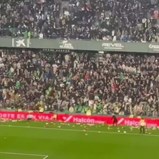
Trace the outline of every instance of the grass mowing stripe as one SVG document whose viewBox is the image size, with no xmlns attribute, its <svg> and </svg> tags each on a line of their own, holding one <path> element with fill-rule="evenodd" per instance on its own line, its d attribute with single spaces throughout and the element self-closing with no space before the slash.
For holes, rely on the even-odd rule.
<svg viewBox="0 0 159 159">
<path fill-rule="evenodd" d="M 43 159 L 45 159 L 49 157 L 46 155 L 32 154 L 22 153 L 8 152 L 0 152 L 0 154 L 13 155 L 27 156 L 34 156 L 39 157 L 43 157 Z"/>
<path fill-rule="evenodd" d="M 0 127 L 16 128 L 22 128 L 29 129 L 27 128 L 33 129 L 48 130 L 61 131 L 76 132 L 84 132 L 83 130 L 73 129 L 56 128 L 46 128 L 42 127 L 28 126 L 21 126 L 5 125 L 0 125 Z M 154 137 L 159 137 L 159 135 L 147 134 L 131 133 L 122 133 L 110 131 L 109 132 L 107 131 L 97 131 L 89 130 L 85 132 L 92 133 L 96 133 L 101 134 L 99 133 L 105 134 L 109 134 L 122 135 L 126 135 L 139 136 Z"/>
</svg>

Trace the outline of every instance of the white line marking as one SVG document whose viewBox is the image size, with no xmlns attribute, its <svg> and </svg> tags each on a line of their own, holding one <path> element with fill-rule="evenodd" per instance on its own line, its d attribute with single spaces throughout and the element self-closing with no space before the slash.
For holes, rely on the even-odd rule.
<svg viewBox="0 0 159 159">
<path fill-rule="evenodd" d="M 0 154 L 13 155 L 26 156 L 30 156 L 43 157 L 43 159 L 45 159 L 49 157 L 46 155 L 33 154 L 21 153 L 7 152 L 0 152 Z"/>
<path fill-rule="evenodd" d="M 43 159 L 47 159 L 48 157 L 48 155 L 43 158 Z"/>
<path fill-rule="evenodd" d="M 42 127 L 26 126 L 22 126 L 6 125 L 0 125 L 0 127 L 16 128 L 32 129 L 47 130 L 61 131 L 76 132 L 85 132 L 82 130 L 77 129 L 73 129 L 57 128 L 46 128 Z M 126 135 L 139 136 L 154 137 L 159 137 L 159 135 L 151 134 L 147 134 L 131 133 L 125 133 L 127 134 L 123 133 L 115 132 L 111 131 L 113 132 L 109 131 L 110 132 L 106 131 L 97 131 L 89 130 L 86 132 L 91 133 L 105 134 L 109 134 L 122 135 Z"/>
</svg>

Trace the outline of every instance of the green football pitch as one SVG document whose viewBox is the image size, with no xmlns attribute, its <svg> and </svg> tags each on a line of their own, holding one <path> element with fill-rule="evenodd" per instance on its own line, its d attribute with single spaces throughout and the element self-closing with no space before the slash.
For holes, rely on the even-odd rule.
<svg viewBox="0 0 159 159">
<path fill-rule="evenodd" d="M 159 130 L 153 130 L 151 129 L 147 130 L 146 134 L 139 134 L 139 129 L 135 128 L 125 127 L 112 127 L 100 125 L 94 125 L 96 126 L 88 125 L 84 125 L 57 123 L 50 123 L 28 122 L 10 122 L 0 123 L 0 159 L 159 159 Z"/>
</svg>

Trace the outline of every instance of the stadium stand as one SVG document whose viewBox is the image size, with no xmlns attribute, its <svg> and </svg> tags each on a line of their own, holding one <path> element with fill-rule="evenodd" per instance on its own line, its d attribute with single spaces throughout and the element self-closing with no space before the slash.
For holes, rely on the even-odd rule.
<svg viewBox="0 0 159 159">
<path fill-rule="evenodd" d="M 58 38 L 77 39 L 90 39 L 110 41 L 137 42 L 159 42 L 159 0 L 106 0 L 64 0 L 66 1 L 58 0 L 4 0 L 0 2 L 0 36 L 28 37 L 31 38 L 49 38 L 54 39 Z"/>
<path fill-rule="evenodd" d="M 159 53 L 159 44 L 159 0 L 61 0 L 4 0 L 0 2 L 0 86 L 0 108 L 41 111 L 46 111 L 80 113 L 86 113 L 89 111 L 95 114 L 105 114 L 112 115 L 112 113 L 119 115 L 151 116 L 156 117 L 159 115 Z M 63 50 L 60 54 L 58 49 Z M 52 51 L 45 51 L 51 49 Z"/>
<path fill-rule="evenodd" d="M 60 53 L 48 53 L 38 50 L 3 50 L 0 51 L 0 84 L 1 90 L 0 95 L 1 107 L 15 109 L 20 108 L 23 110 L 38 110 L 43 107 L 47 111 L 73 112 L 76 113 L 86 113 L 89 109 L 96 114 L 110 114 L 114 113 L 118 115 L 143 115 L 155 117 L 159 115 L 159 56 L 158 54 L 153 55 L 137 54 L 116 54 L 110 53 L 104 54 L 86 53 L 88 52 L 78 53 L 72 52 L 68 54 Z"/>
</svg>

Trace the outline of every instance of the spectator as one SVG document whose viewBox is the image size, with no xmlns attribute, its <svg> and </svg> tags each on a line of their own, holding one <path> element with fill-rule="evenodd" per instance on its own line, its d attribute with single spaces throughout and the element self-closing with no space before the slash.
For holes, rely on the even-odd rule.
<svg viewBox="0 0 159 159">
<path fill-rule="evenodd" d="M 38 1 L 30 0 L 6 0 L 0 3 L 0 36 L 22 36 L 36 38 L 57 38 L 80 39 L 90 39 L 110 41 L 137 42 L 159 42 L 159 0 L 106 0 L 62 0 L 36 0 Z"/>
</svg>

